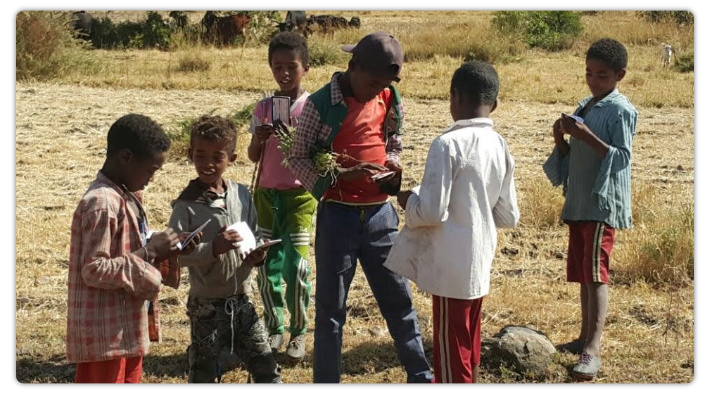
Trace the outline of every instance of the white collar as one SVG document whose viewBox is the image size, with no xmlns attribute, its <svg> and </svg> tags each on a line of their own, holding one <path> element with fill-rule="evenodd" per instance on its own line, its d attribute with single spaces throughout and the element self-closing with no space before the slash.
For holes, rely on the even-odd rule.
<svg viewBox="0 0 710 394">
<path fill-rule="evenodd" d="M 451 131 L 467 127 L 492 127 L 493 123 L 492 119 L 485 117 L 478 117 L 480 118 L 462 119 L 455 122 L 455 123 L 444 130 L 444 133 L 447 133 Z"/>
</svg>

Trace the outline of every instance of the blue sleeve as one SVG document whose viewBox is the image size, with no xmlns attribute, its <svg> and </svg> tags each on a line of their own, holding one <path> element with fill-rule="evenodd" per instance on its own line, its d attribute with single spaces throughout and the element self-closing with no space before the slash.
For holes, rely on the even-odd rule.
<svg viewBox="0 0 710 394">
<path fill-rule="evenodd" d="M 566 185 L 569 173 L 569 154 L 562 156 L 562 155 L 557 147 L 555 147 L 543 166 L 544 173 L 555 187 L 562 185 Z"/>
<path fill-rule="evenodd" d="M 637 114 L 636 110 L 623 110 L 608 122 L 610 142 L 608 142 L 609 148 L 605 158 L 602 160 L 600 168 L 596 178 L 594 187 L 592 191 L 598 196 L 599 207 L 603 209 L 610 209 L 608 198 L 610 177 L 614 174 L 629 167 L 631 162 L 632 144 L 632 140 L 635 133 Z"/>
</svg>

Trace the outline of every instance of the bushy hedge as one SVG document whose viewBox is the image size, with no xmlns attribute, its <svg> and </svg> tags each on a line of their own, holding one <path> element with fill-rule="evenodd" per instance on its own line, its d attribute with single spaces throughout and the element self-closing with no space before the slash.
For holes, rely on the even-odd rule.
<svg viewBox="0 0 710 394">
<path fill-rule="evenodd" d="M 694 51 L 690 51 L 692 52 L 682 54 L 677 57 L 674 66 L 678 71 L 683 72 L 694 72 Z"/>
<path fill-rule="evenodd" d="M 149 11 L 146 15 L 146 19 L 141 22 L 126 21 L 117 23 L 106 17 L 98 19 L 94 24 L 91 36 L 92 45 L 96 48 L 108 49 L 125 48 L 137 48 L 142 49 L 157 48 L 165 50 L 175 46 L 176 42 L 183 40 L 194 44 L 201 39 L 203 28 L 200 23 L 191 24 L 184 11 L 170 11 L 170 17 L 165 19 L 157 12 Z M 217 11 L 214 15 L 223 16 L 241 13 L 249 15 L 251 20 L 247 30 L 250 43 L 259 44 L 268 42 L 276 31 L 275 23 L 281 20 L 277 11 Z"/>
<path fill-rule="evenodd" d="M 657 23 L 667 21 L 672 21 L 679 25 L 694 24 L 694 16 L 692 12 L 686 11 L 637 11 L 636 13 L 637 17 L 648 21 L 653 23 Z"/>
<path fill-rule="evenodd" d="M 22 11 L 17 14 L 16 19 L 16 80 L 45 80 L 53 78 L 78 67 L 88 71 L 94 68 L 97 63 L 86 51 L 81 50 L 82 42 L 76 39 L 72 24 L 71 14 L 66 12 L 50 11 Z"/>
<path fill-rule="evenodd" d="M 161 17 L 157 12 L 149 11 L 145 21 L 141 22 L 136 22 L 126 21 L 116 24 L 110 19 L 105 17 L 97 20 L 92 28 L 91 39 L 92 45 L 96 48 L 112 49 L 119 48 L 154 48 L 167 49 L 170 43 L 171 37 L 173 30 L 168 22 Z"/>
<path fill-rule="evenodd" d="M 580 13 L 571 11 L 499 11 L 494 14 L 492 25 L 501 33 L 512 36 L 520 35 L 529 47 L 537 47 L 552 51 L 557 51 L 570 48 L 576 39 L 583 31 Z"/>
</svg>

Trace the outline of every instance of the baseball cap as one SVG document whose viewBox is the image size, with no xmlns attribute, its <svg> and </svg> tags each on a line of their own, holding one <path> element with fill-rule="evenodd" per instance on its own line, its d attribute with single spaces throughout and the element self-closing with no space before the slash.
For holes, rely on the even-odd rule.
<svg viewBox="0 0 710 394">
<path fill-rule="evenodd" d="M 367 71 L 376 75 L 388 77 L 397 82 L 400 81 L 399 75 L 403 62 L 403 50 L 399 42 L 391 35 L 384 31 L 378 31 L 367 35 L 360 40 L 356 45 L 342 45 L 342 50 L 353 54 L 353 58 Z"/>
</svg>

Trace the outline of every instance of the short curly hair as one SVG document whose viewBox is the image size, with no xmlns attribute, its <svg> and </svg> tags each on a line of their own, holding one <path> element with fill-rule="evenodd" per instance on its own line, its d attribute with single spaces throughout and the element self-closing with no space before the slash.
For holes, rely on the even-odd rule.
<svg viewBox="0 0 710 394">
<path fill-rule="evenodd" d="M 475 105 L 491 105 L 495 104 L 499 90 L 499 79 L 496 70 L 489 64 L 485 62 L 477 60 L 473 60 L 462 65 L 455 71 L 451 81 L 451 90 L 455 90 L 461 95 L 467 97 L 470 102 Z"/>
<path fill-rule="evenodd" d="M 195 138 L 201 138 L 213 142 L 223 142 L 227 144 L 227 149 L 228 153 L 234 153 L 238 139 L 236 127 L 232 120 L 218 116 L 204 115 L 192 124 L 190 138 L 190 149 L 192 149 Z"/>
<path fill-rule="evenodd" d="M 590 46 L 586 54 L 586 60 L 594 59 L 602 62 L 615 71 L 619 71 L 627 67 L 628 55 L 625 47 L 620 42 L 610 38 L 604 38 L 596 41 Z"/>
<path fill-rule="evenodd" d="M 133 113 L 131 113 L 121 117 L 112 124 L 107 135 L 107 156 L 111 156 L 123 149 L 128 149 L 136 156 L 142 158 L 148 158 L 158 153 L 166 152 L 170 148 L 171 142 L 169 138 L 158 123 L 147 116 Z"/>
<path fill-rule="evenodd" d="M 294 32 L 281 32 L 273 37 L 269 44 L 268 53 L 268 62 L 271 64 L 273 53 L 278 50 L 285 49 L 294 51 L 301 62 L 304 68 L 308 68 L 310 59 L 308 46 L 306 38 L 301 34 Z"/>
</svg>

